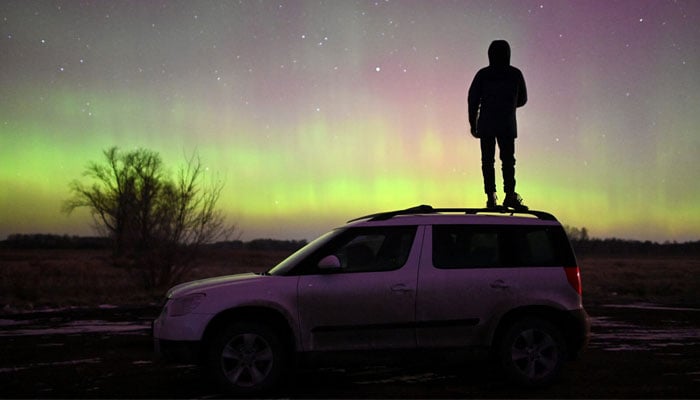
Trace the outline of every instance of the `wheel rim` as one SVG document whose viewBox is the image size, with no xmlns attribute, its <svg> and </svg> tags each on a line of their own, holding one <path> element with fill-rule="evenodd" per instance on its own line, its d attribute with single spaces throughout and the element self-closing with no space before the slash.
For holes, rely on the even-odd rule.
<svg viewBox="0 0 700 400">
<path fill-rule="evenodd" d="M 559 352 L 557 344 L 553 337 L 544 331 L 536 329 L 528 329 L 522 331 L 515 339 L 512 346 L 511 353 L 513 363 L 520 372 L 526 377 L 531 380 L 536 380 L 547 376 L 555 370 L 559 360 Z"/>
<path fill-rule="evenodd" d="M 229 341 L 223 349 L 221 357 L 221 363 L 223 372 L 226 377 L 233 385 L 241 387 L 252 387 L 260 384 L 264 382 L 270 374 L 273 366 L 274 356 L 271 346 L 265 338 L 259 335 L 251 333 L 236 335 Z"/>
</svg>

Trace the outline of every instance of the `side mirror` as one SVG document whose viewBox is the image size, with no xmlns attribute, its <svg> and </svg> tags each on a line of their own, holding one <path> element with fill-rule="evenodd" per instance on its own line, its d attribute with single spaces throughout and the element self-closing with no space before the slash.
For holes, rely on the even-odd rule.
<svg viewBox="0 0 700 400">
<path fill-rule="evenodd" d="M 328 255 L 320 260 L 317 267 L 321 270 L 329 271 L 336 270 L 341 268 L 340 261 L 338 257 L 334 255 Z"/>
</svg>

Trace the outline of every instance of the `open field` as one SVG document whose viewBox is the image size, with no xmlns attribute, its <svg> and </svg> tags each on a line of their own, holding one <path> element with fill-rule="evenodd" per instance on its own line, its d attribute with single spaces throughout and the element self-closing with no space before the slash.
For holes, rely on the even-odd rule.
<svg viewBox="0 0 700 400">
<path fill-rule="evenodd" d="M 649 302 L 665 304 L 677 304 L 700 307 L 700 258 L 695 256 L 665 258 L 650 256 L 628 256 L 626 257 L 579 257 L 579 263 L 581 270 L 584 294 L 584 304 L 598 304 L 626 302 Z"/>
<path fill-rule="evenodd" d="M 128 305 L 140 305 L 160 302 L 167 288 L 147 291 L 139 287 L 137 278 L 130 275 L 128 271 L 110 267 L 107 250 L 26 250 L 0 249 L 0 307 L 5 313 L 34 310 L 49 307 L 82 306 L 95 306 L 107 304 Z M 586 304 L 603 304 L 611 302 L 649 302 L 700 306 L 700 258 L 694 256 L 665 258 L 651 256 L 593 257 L 579 256 Z M 211 249 L 185 280 L 189 280 L 236 273 L 265 271 L 289 255 L 290 251 L 278 251 Z"/>
<path fill-rule="evenodd" d="M 650 306 L 626 307 L 591 307 L 589 311 L 594 317 L 593 335 L 588 349 L 578 361 L 567 364 L 560 380 L 550 387 L 537 390 L 528 390 L 511 385 L 499 374 L 479 362 L 452 363 L 443 361 L 427 362 L 407 357 L 400 365 L 359 365 L 319 368 L 298 368 L 289 383 L 279 394 L 280 398 L 527 398 L 699 398 L 700 392 L 700 309 L 666 308 Z M 158 312 L 155 307 L 136 309 L 96 309 L 27 314 L 11 319 L 0 319 L 5 325 L 0 333 L 0 398 L 226 398 L 192 365 L 167 364 L 154 360 L 148 322 Z"/>
<path fill-rule="evenodd" d="M 160 302 L 168 288 L 147 291 L 140 287 L 138 277 L 131 274 L 126 270 L 110 266 L 108 250 L 40 249 L 0 249 L 0 309 L 7 313 L 57 307 L 78 306 L 95 306 L 107 304 L 130 305 L 139 305 Z M 267 270 L 286 257 L 290 252 L 277 251 L 223 250 L 215 249 L 206 254 L 197 266 L 191 270 L 185 281 L 209 277 L 246 272 L 259 272 Z"/>
<path fill-rule="evenodd" d="M 629 257 L 580 257 L 586 307 L 593 321 L 591 342 L 579 361 L 568 364 L 561 379 L 551 387 L 534 391 L 511 386 L 498 374 L 481 364 L 409 361 L 398 365 L 379 365 L 298 369 L 280 396 L 286 398 L 700 398 L 700 282 L 700 260 L 690 257 Z M 0 382 L 0 398 L 226 398 L 201 377 L 201 371 L 193 365 L 171 365 L 154 359 L 149 324 L 159 311 L 157 304 L 165 290 L 148 292 L 141 289 L 126 271 L 109 267 L 106 252 L 90 250 L 0 250 Z M 263 271 L 285 257 L 289 253 L 218 249 L 208 254 L 201 267 L 192 271 L 190 279 L 249 271 Z"/>
</svg>

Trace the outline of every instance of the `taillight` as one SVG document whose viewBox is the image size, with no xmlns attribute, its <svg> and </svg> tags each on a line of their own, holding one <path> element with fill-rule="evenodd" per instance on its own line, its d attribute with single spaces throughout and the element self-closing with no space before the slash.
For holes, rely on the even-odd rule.
<svg viewBox="0 0 700 400">
<path fill-rule="evenodd" d="M 578 266 L 574 267 L 566 267 L 564 268 L 568 282 L 576 292 L 580 295 L 582 295 L 582 288 L 580 274 L 580 270 Z"/>
</svg>

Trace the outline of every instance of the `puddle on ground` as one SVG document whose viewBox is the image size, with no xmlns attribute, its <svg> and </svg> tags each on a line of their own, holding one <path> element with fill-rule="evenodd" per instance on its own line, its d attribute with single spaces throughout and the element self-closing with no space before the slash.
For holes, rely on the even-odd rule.
<svg viewBox="0 0 700 400">
<path fill-rule="evenodd" d="M 0 328 L 11 327 L 25 325 L 30 323 L 32 321 L 22 320 L 1 319 L 0 320 Z"/>
<path fill-rule="evenodd" d="M 672 319 L 674 312 L 700 312 L 698 308 L 664 306 L 650 303 L 637 303 L 628 305 L 608 304 L 604 308 L 629 309 L 643 311 L 667 311 L 666 319 L 651 327 L 606 316 L 592 317 L 592 332 L 589 347 L 610 351 L 650 351 L 692 344 L 700 344 L 700 329 L 695 326 L 688 326 L 687 322 Z M 149 335 L 151 327 L 151 320 L 127 321 L 81 320 L 65 322 L 56 320 L 15 320 L 14 319 L 0 319 L 0 337 L 51 335 L 89 334 L 96 333 Z M 46 346 L 59 345 L 47 342 Z"/>
<path fill-rule="evenodd" d="M 681 307 L 665 306 L 660 305 L 651 303 L 633 303 L 624 305 L 616 304 L 609 304 L 603 305 L 603 307 L 610 308 L 632 309 L 645 310 L 675 311 L 683 311 L 700 312 L 700 308 Z"/>
<path fill-rule="evenodd" d="M 422 383 L 453 378 L 454 376 L 441 375 L 430 372 L 416 374 L 392 376 L 387 378 L 378 379 L 374 380 L 360 381 L 355 382 L 356 384 L 363 385 L 386 384 L 402 383 L 409 384 Z"/>
<path fill-rule="evenodd" d="M 82 364 L 96 364 L 102 362 L 102 358 L 91 358 L 87 359 L 84 359 L 54 362 L 35 363 L 24 365 L 16 366 L 4 368 L 0 368 L 0 373 L 15 372 L 34 368 L 43 367 L 53 367 L 72 366 Z"/>
<path fill-rule="evenodd" d="M 32 321 L 22 321 L 2 320 L 0 327 L 7 328 L 21 327 L 18 329 L 6 329 L 0 330 L 0 337 L 25 336 L 50 335 L 63 335 L 92 333 L 133 334 L 135 333 L 148 334 L 150 330 L 151 324 L 149 321 L 123 322 L 118 322 L 98 320 L 83 320 L 52 324 L 48 326 L 33 326 L 30 328 L 20 328 Z M 16 322 L 21 322 L 21 324 L 10 324 L 5 321 Z"/>
<path fill-rule="evenodd" d="M 658 320 L 659 324 L 653 327 L 646 326 L 605 316 L 591 318 L 592 326 L 591 340 L 588 347 L 601 349 L 607 351 L 652 351 L 674 347 L 700 344 L 700 329 L 695 326 L 690 326 L 685 322 L 673 319 L 671 314 L 667 318 Z M 611 308 L 623 308 L 644 311 L 693 312 L 700 311 L 700 309 L 683 307 L 670 307 L 646 303 L 635 303 L 637 304 L 621 305 L 611 304 L 604 307 Z"/>
</svg>

